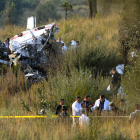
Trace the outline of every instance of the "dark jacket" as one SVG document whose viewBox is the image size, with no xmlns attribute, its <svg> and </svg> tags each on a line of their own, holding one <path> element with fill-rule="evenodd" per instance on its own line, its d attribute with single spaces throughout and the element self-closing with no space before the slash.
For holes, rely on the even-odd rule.
<svg viewBox="0 0 140 140">
<path fill-rule="evenodd" d="M 59 115 L 62 111 L 62 106 L 61 105 L 57 105 L 56 114 L 57 115 Z"/>
<path fill-rule="evenodd" d="M 59 114 L 59 120 L 62 122 L 69 123 L 70 121 L 70 116 L 67 112 L 63 111 Z"/>
<path fill-rule="evenodd" d="M 114 72 L 116 73 L 112 74 L 111 81 L 111 85 L 112 87 L 116 87 L 116 85 L 119 89 L 121 82 L 121 76 L 118 72 Z"/>
</svg>

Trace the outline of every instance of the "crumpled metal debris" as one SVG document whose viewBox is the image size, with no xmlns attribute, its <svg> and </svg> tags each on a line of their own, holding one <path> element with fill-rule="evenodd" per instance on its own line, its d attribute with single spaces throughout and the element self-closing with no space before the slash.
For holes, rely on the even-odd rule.
<svg viewBox="0 0 140 140">
<path fill-rule="evenodd" d="M 122 75 L 124 71 L 124 64 L 120 64 L 116 66 L 116 69 L 118 73 Z"/>
<path fill-rule="evenodd" d="M 39 113 L 39 115 L 45 115 L 47 112 L 47 110 L 43 109 L 41 109 Z"/>
<path fill-rule="evenodd" d="M 12 54 L 10 56 L 9 54 L 10 62 L 2 61 L 1 59 L 0 63 L 13 65 L 12 64 L 16 65 L 19 63 L 24 63 L 26 67 L 28 65 L 29 65 L 34 68 L 40 68 L 40 65 L 49 63 L 49 58 L 52 54 L 61 53 L 62 53 L 62 46 L 60 42 L 56 42 L 54 35 L 55 34 L 59 32 L 59 28 L 57 27 L 55 23 L 51 23 L 53 24 L 46 25 L 36 28 L 29 30 L 24 31 L 16 35 L 12 38 L 10 39 L 10 43 L 9 47 Z"/>
<path fill-rule="evenodd" d="M 34 70 L 28 65 L 26 70 L 23 71 L 25 75 L 26 79 L 27 77 L 27 82 L 32 83 L 30 84 L 35 83 L 36 83 L 40 81 L 43 81 L 44 79 L 45 78 L 41 76 L 37 70 Z"/>
<path fill-rule="evenodd" d="M 54 53 L 56 57 L 57 52 L 58 54 L 62 53 L 62 47 L 61 42 L 56 42 L 54 35 L 55 34 L 59 32 L 59 28 L 56 25 L 56 23 L 51 23 L 53 24 L 50 24 L 42 26 L 29 30 L 24 31 L 16 35 L 12 38 L 10 39 L 9 48 L 11 52 L 11 54 L 7 56 L 9 57 L 6 62 L 5 58 L 3 61 L 5 49 L 0 48 L 1 57 L 0 62 L 1 63 L 12 66 L 13 64 L 16 65 L 22 63 L 24 63 L 26 68 L 23 72 L 23 76 L 24 74 L 27 79 L 27 82 L 31 83 L 35 83 L 44 80 L 44 78 L 40 73 L 38 70 L 42 69 L 42 66 L 46 65 L 50 62 L 50 58 Z"/>
<path fill-rule="evenodd" d="M 16 35 L 12 38 L 11 38 L 10 42 L 10 46 L 9 47 L 12 52 L 14 52 L 14 54 L 18 54 L 18 53 L 25 57 L 35 57 L 37 53 L 41 51 L 43 48 L 44 44 L 46 45 L 49 41 L 51 39 L 55 41 L 54 34 L 58 32 L 59 32 L 59 28 L 57 27 L 55 23 L 52 23 L 52 24 L 41 26 L 41 27 L 30 30 L 24 31 L 21 33 Z"/>
<path fill-rule="evenodd" d="M 131 57 L 134 58 L 138 57 L 138 56 L 135 51 L 131 52 L 130 53 Z"/>
<path fill-rule="evenodd" d="M 27 67 L 23 72 L 24 74 L 33 73 L 33 69 L 28 65 Z"/>
</svg>

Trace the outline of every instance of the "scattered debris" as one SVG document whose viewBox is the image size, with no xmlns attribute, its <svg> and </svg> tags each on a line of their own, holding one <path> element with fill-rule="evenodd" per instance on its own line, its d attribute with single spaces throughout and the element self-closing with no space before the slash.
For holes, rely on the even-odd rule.
<svg viewBox="0 0 140 140">
<path fill-rule="evenodd" d="M 118 73 L 122 75 L 124 71 L 124 64 L 120 64 L 116 66 L 116 69 Z"/>
<path fill-rule="evenodd" d="M 95 37 L 101 41 L 102 40 L 100 36 Z"/>
<path fill-rule="evenodd" d="M 135 51 L 132 52 L 130 52 L 130 54 L 132 58 L 136 58 L 138 55 L 137 56 Z"/>
<path fill-rule="evenodd" d="M 122 98 L 127 95 L 123 92 L 123 88 L 120 86 L 119 90 L 118 88 L 118 92 L 117 96 L 120 96 Z"/>
<path fill-rule="evenodd" d="M 106 90 L 107 90 L 107 92 L 111 90 L 110 85 L 109 85 Z"/>
<path fill-rule="evenodd" d="M 33 84 L 31 83 L 36 83 L 40 81 L 43 81 L 44 79 L 45 78 L 40 75 L 42 74 L 38 74 L 40 73 L 36 70 L 34 70 L 29 66 L 28 65 L 26 70 L 24 70 L 24 73 L 28 83 Z"/>
<path fill-rule="evenodd" d="M 45 115 L 47 111 L 45 109 L 41 109 L 39 113 L 39 115 Z"/>
</svg>

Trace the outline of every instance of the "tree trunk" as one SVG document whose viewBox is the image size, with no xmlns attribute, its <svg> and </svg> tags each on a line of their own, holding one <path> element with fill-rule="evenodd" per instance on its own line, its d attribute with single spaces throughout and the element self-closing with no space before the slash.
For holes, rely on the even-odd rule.
<svg viewBox="0 0 140 140">
<path fill-rule="evenodd" d="M 69 10 L 66 9 L 65 21 L 66 19 L 67 21 L 67 15 L 68 17 L 67 11 Z"/>
<path fill-rule="evenodd" d="M 88 0 L 89 10 L 89 18 L 91 18 L 92 20 L 93 15 L 92 4 L 92 0 Z"/>
<path fill-rule="evenodd" d="M 97 13 L 97 0 L 92 0 L 93 13 L 93 17 L 95 17 Z"/>
<path fill-rule="evenodd" d="M 97 13 L 97 0 L 88 0 L 89 10 L 89 19 L 90 17 L 92 20 L 93 16 L 94 18 Z"/>
</svg>

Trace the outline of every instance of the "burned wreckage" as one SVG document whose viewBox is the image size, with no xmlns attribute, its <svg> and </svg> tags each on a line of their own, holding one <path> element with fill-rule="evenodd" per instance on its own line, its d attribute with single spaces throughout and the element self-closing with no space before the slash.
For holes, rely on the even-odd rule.
<svg viewBox="0 0 140 140">
<path fill-rule="evenodd" d="M 57 42 L 54 36 L 54 34 L 58 33 L 59 32 L 59 28 L 57 27 L 55 23 L 51 23 L 53 24 L 46 25 L 36 28 L 29 30 L 24 31 L 21 33 L 16 35 L 12 38 L 10 40 L 9 47 L 11 54 L 7 56 L 9 56 L 9 61 L 7 61 L 0 59 L 0 63 L 6 64 L 9 65 L 15 65 L 18 63 L 24 63 L 26 68 L 28 68 L 28 72 L 27 77 L 34 76 L 33 71 L 31 68 L 35 69 L 41 69 L 41 65 L 46 65 L 48 64 L 50 60 L 50 56 L 58 54 L 62 52 L 62 46 L 61 42 Z M 28 67 L 32 67 L 30 68 Z M 31 72 L 32 74 L 30 74 Z"/>
<path fill-rule="evenodd" d="M 31 30 L 25 31 L 11 38 L 9 47 L 11 51 L 15 56 L 13 57 L 9 56 L 10 60 L 13 62 L 14 59 L 17 58 L 23 62 L 24 62 L 26 66 L 27 64 L 34 68 L 38 68 L 40 64 L 46 64 L 49 60 L 49 56 L 55 53 L 61 52 L 62 49 L 61 44 L 60 42 L 56 42 L 54 35 L 55 33 L 59 32 L 59 29 L 54 22 L 51 24 L 47 25 L 36 28 Z"/>
</svg>

